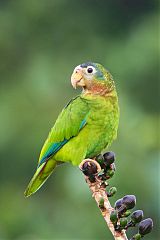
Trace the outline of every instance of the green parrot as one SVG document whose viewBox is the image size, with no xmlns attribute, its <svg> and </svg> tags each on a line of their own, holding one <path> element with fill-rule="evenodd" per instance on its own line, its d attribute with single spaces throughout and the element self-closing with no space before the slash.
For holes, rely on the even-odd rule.
<svg viewBox="0 0 160 240">
<path fill-rule="evenodd" d="M 52 173 L 55 167 L 60 164 L 68 161 L 74 165 L 79 165 L 84 158 L 95 158 L 104 149 L 110 145 L 117 135 L 117 132 L 119 120 L 119 110 L 117 93 L 112 76 L 102 65 L 97 63 L 88 62 L 77 66 L 75 68 L 71 77 L 71 83 L 74 88 L 79 87 L 83 88 L 81 94 L 71 100 L 64 108 L 58 117 L 45 142 L 40 154 L 37 169 L 24 194 L 27 197 L 36 192 L 44 183 Z"/>
</svg>

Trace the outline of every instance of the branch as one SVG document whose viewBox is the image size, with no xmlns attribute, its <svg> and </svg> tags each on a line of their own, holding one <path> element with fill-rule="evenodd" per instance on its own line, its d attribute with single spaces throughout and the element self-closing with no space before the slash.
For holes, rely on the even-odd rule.
<svg viewBox="0 0 160 240">
<path fill-rule="evenodd" d="M 93 179 L 90 178 L 90 176 L 85 176 L 86 183 L 87 183 L 92 193 L 92 195 L 96 202 L 100 210 L 105 221 L 113 236 L 115 240 L 128 240 L 128 239 L 125 233 L 125 230 L 119 231 L 115 231 L 115 228 L 113 224 L 110 219 L 111 212 L 115 209 L 113 208 L 112 208 L 106 193 L 106 187 L 107 183 L 104 184 L 103 180 L 102 180 L 97 176 L 99 175 L 95 175 L 95 178 Z M 84 168 L 86 164 L 87 167 L 87 165 L 93 167 L 93 162 L 96 166 L 98 171 L 97 172 L 99 173 L 101 169 L 101 167 L 98 163 L 97 161 L 90 159 L 86 159 L 82 161 L 79 167 L 81 171 L 85 172 Z M 89 166 L 88 169 L 89 171 Z"/>
</svg>

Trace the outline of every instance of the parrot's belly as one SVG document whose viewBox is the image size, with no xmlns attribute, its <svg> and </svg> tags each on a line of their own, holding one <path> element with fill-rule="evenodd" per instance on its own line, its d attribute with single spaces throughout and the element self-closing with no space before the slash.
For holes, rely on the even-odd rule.
<svg viewBox="0 0 160 240">
<path fill-rule="evenodd" d="M 108 140 L 105 133 L 98 135 L 94 138 L 94 139 L 92 143 L 90 144 L 89 145 L 87 149 L 86 158 L 92 158 L 96 156 L 102 152 L 102 150 L 104 150 L 108 145 Z"/>
</svg>

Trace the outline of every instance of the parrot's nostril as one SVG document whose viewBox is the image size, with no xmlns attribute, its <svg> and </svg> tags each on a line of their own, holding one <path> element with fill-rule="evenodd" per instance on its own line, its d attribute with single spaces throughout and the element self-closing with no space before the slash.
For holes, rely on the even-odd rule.
<svg viewBox="0 0 160 240">
<path fill-rule="evenodd" d="M 81 73 L 81 69 L 79 68 L 75 68 L 74 72 L 77 74 L 80 74 Z"/>
</svg>

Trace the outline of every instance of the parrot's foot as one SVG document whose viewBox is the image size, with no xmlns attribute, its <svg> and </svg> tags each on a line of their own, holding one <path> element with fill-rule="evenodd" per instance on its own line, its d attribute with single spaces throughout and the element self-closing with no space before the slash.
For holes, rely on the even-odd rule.
<svg viewBox="0 0 160 240">
<path fill-rule="evenodd" d="M 84 173 L 84 175 L 88 176 L 91 182 L 94 182 L 95 181 L 95 177 L 99 175 L 97 174 L 99 174 L 101 170 L 101 166 L 100 165 L 96 160 L 90 159 L 86 159 L 82 161 L 79 166 L 80 170 Z"/>
</svg>

